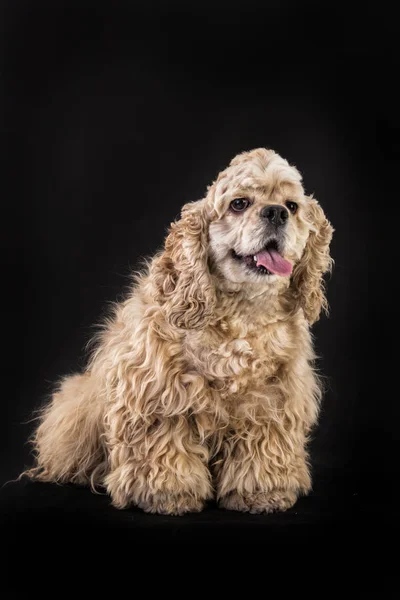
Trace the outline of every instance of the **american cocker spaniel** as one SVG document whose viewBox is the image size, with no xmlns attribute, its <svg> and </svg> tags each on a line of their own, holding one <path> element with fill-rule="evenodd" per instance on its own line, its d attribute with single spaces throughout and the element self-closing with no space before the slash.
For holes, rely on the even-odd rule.
<svg viewBox="0 0 400 600">
<path fill-rule="evenodd" d="M 184 205 L 180 220 L 172 223 L 163 249 L 149 261 L 145 270 L 136 278 L 129 297 L 118 305 L 103 329 L 85 372 L 65 378 L 42 413 L 33 440 L 37 464 L 25 473 L 40 481 L 69 482 L 105 487 L 117 508 L 137 505 L 146 511 L 175 515 L 201 510 L 207 500 L 215 498 L 223 508 L 255 513 L 287 510 L 300 495 L 309 492 L 311 484 L 306 445 L 310 431 L 317 418 L 322 389 L 313 367 L 314 357 L 310 327 L 327 307 L 322 276 L 331 266 L 329 247 L 333 230 L 316 199 L 305 195 L 298 170 L 272 150 L 258 149 L 238 155 L 208 189 L 204 199 Z"/>
</svg>

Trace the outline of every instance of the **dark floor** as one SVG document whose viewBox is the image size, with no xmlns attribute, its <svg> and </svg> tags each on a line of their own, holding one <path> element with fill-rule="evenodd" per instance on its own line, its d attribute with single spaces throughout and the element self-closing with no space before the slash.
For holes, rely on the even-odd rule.
<svg viewBox="0 0 400 600">
<path fill-rule="evenodd" d="M 2 539 L 15 545 L 27 543 L 31 540 L 46 536 L 55 542 L 64 536 L 93 537 L 105 538 L 123 534 L 125 538 L 150 544 L 164 542 L 168 544 L 175 542 L 193 543 L 208 542 L 265 542 L 301 544 L 323 540 L 328 543 L 338 539 L 353 544 L 383 535 L 388 526 L 395 526 L 389 499 L 371 497 L 362 481 L 348 474 L 326 472 L 314 477 L 314 491 L 307 497 L 300 498 L 295 506 L 287 512 L 267 515 L 251 515 L 222 510 L 211 504 L 202 512 L 178 517 L 172 517 L 146 514 L 139 509 L 117 510 L 111 506 L 109 497 L 101 494 L 96 495 L 86 488 L 69 485 L 62 486 L 24 481 L 6 484 L 0 491 L 0 504 Z"/>
</svg>

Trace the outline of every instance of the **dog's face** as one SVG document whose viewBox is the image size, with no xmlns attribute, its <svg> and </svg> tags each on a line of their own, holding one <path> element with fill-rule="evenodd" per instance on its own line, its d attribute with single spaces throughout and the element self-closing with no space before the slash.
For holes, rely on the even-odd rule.
<svg viewBox="0 0 400 600">
<path fill-rule="evenodd" d="M 270 286 L 275 284 L 282 278 L 288 278 L 303 254 L 312 225 L 307 218 L 307 208 L 308 200 L 304 195 L 299 172 L 273 151 L 257 150 L 237 157 L 219 177 L 215 185 L 213 201 L 216 215 L 209 227 L 210 252 L 213 263 L 217 269 L 228 281 L 238 284 L 254 283 Z"/>
<path fill-rule="evenodd" d="M 271 291 L 275 296 L 290 287 L 293 306 L 301 306 L 309 323 L 315 322 L 326 305 L 322 275 L 330 269 L 331 263 L 329 248 L 333 230 L 316 199 L 305 196 L 299 172 L 273 151 L 261 148 L 237 156 L 210 187 L 205 198 L 185 205 L 179 221 L 173 223 L 165 243 L 165 249 L 153 263 L 151 274 L 155 287 L 154 297 L 163 308 L 168 320 L 173 326 L 185 329 L 201 328 L 212 321 L 217 300 L 216 287 L 229 292 L 245 291 L 252 295 L 255 287 L 262 293 Z"/>
</svg>

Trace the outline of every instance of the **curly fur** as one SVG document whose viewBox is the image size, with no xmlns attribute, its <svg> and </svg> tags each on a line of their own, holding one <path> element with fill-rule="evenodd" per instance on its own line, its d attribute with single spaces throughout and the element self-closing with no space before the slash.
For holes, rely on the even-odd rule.
<svg viewBox="0 0 400 600">
<path fill-rule="evenodd" d="M 38 480 L 105 486 L 115 506 L 121 508 L 134 504 L 149 512 L 176 514 L 201 510 L 207 500 L 216 497 L 221 507 L 257 513 L 288 509 L 311 486 L 306 447 L 309 432 L 317 419 L 321 390 L 313 365 L 314 357 L 309 327 L 327 307 L 323 286 L 323 274 L 331 268 L 329 245 L 333 230 L 315 199 L 305 197 L 299 172 L 271 150 L 259 149 L 237 156 L 209 188 L 205 199 L 185 205 L 180 220 L 172 224 L 164 247 L 136 279 L 129 297 L 115 308 L 113 317 L 106 323 L 85 373 L 64 379 L 48 405 L 43 410 L 33 440 L 37 465 L 25 473 Z M 252 275 L 231 259 L 230 248 L 253 251 L 252 244 L 263 236 L 258 207 L 273 203 L 284 203 L 285 198 L 295 199 L 300 208 L 290 220 L 285 237 L 285 256 L 295 266 L 291 277 Z M 254 198 L 253 208 L 240 218 L 228 212 L 231 199 L 245 194 Z"/>
</svg>

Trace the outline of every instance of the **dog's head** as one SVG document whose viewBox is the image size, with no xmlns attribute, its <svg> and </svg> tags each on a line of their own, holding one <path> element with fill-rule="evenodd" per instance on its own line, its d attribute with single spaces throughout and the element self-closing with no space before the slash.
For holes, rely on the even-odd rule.
<svg viewBox="0 0 400 600">
<path fill-rule="evenodd" d="M 259 288 L 260 292 L 278 293 L 291 287 L 309 322 L 317 321 L 322 308 L 326 308 L 322 276 L 330 267 L 329 245 L 333 230 L 316 200 L 305 195 L 298 170 L 272 150 L 258 149 L 237 156 L 210 187 L 205 199 L 184 206 L 181 220 L 173 224 L 165 245 L 165 252 L 158 261 L 158 272 L 159 287 L 163 297 L 158 298 L 168 305 L 167 314 L 174 325 L 185 328 L 200 327 L 212 316 L 215 303 L 215 281 L 224 280 L 228 289 L 241 290 Z"/>
</svg>

